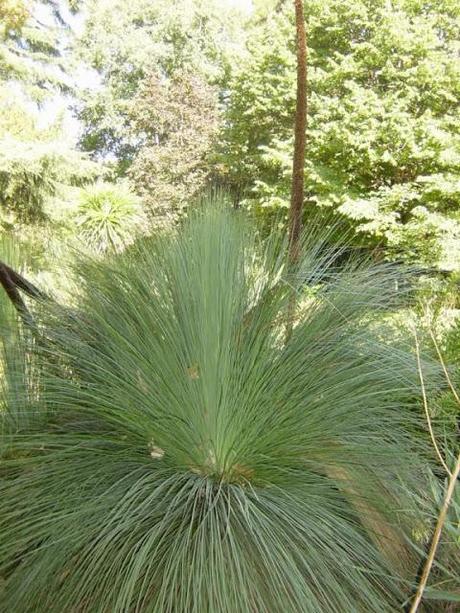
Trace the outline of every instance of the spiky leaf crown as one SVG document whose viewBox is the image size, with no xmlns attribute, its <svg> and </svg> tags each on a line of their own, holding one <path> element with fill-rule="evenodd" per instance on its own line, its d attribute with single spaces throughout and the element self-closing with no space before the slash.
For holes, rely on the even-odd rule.
<svg viewBox="0 0 460 613">
<path fill-rule="evenodd" d="M 40 341 L 35 340 L 34 359 L 40 375 L 33 378 L 33 387 L 9 400 L 4 412 L 0 491 L 0 574 L 3 578 L 0 601 L 4 611 L 231 613 L 394 611 L 402 600 L 401 566 L 409 564 L 402 535 L 408 502 L 403 491 L 420 474 L 408 404 L 417 382 L 412 356 L 402 350 L 382 344 L 369 330 L 369 321 L 392 304 L 396 276 L 393 268 L 349 263 L 336 272 L 338 250 L 328 247 L 327 232 L 312 231 L 304 238 L 303 256 L 296 271 L 286 274 L 282 246 L 275 239 L 263 244 L 241 216 L 218 207 L 193 216 L 177 235 L 146 241 L 104 263 L 81 263 L 77 285 L 81 288 L 78 310 L 56 311 L 42 327 Z M 296 324 L 287 345 L 284 334 L 287 304 L 294 290 L 299 294 Z"/>
</svg>

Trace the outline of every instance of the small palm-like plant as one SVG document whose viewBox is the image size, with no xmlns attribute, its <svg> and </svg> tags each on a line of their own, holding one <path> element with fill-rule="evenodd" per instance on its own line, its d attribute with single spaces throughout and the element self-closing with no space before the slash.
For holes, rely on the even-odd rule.
<svg viewBox="0 0 460 613">
<path fill-rule="evenodd" d="M 105 252 L 109 249 L 119 251 L 130 244 L 142 225 L 142 216 L 139 199 L 125 184 L 119 184 L 99 183 L 83 190 L 81 196 L 76 218 L 80 238 L 93 250 L 100 253 Z"/>
<path fill-rule="evenodd" d="M 349 263 L 339 274 L 334 267 L 337 254 L 317 232 L 306 236 L 296 270 L 285 275 L 282 244 L 260 244 L 243 216 L 217 207 L 191 217 L 178 234 L 146 241 L 105 262 L 80 264 L 80 312 L 62 315 L 57 311 L 41 327 L 42 340 L 35 344 L 42 375 L 32 394 L 17 395 L 3 416 L 0 479 L 0 608 L 4 611 L 39 612 L 310 613 L 395 611 L 405 596 L 399 567 L 407 564 L 403 537 L 409 501 L 404 492 L 416 485 L 420 469 L 408 406 L 418 382 L 414 361 L 406 352 L 380 344 L 369 331 L 369 321 L 393 301 L 394 271 Z M 299 308 L 289 342 L 285 342 L 285 317 L 294 287 L 299 293 Z"/>
</svg>

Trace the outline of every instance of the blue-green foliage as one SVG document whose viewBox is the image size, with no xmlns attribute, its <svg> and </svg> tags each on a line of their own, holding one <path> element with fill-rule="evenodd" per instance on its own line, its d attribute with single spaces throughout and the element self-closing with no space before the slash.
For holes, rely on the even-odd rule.
<svg viewBox="0 0 460 613">
<path fill-rule="evenodd" d="M 90 261 L 79 264 L 79 311 L 43 315 L 33 357 L 41 367 L 41 379 L 9 402 L 3 416 L 0 483 L 0 574 L 4 582 L 0 603 L 2 611 L 41 612 L 83 611 L 87 612 L 262 613 L 387 612 L 396 611 L 409 587 L 401 573 L 411 573 L 410 557 L 403 540 L 408 520 L 414 521 L 405 491 L 417 487 L 421 465 L 411 430 L 415 425 L 408 403 L 418 387 L 413 358 L 401 348 L 389 348 L 374 339 L 368 328 L 370 318 L 392 306 L 396 274 L 389 268 L 349 263 L 339 275 L 334 265 L 340 252 L 327 247 L 327 236 L 312 230 L 304 241 L 302 259 L 297 269 L 287 274 L 280 242 L 260 243 L 253 228 L 237 213 L 216 208 L 192 216 L 178 234 L 143 242 L 104 263 Z M 298 319 L 289 342 L 285 344 L 285 317 L 292 290 L 299 293 Z"/>
</svg>

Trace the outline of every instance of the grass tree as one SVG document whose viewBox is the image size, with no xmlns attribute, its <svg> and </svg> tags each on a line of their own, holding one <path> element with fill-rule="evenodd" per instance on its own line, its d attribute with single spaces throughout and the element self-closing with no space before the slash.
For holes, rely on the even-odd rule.
<svg viewBox="0 0 460 613">
<path fill-rule="evenodd" d="M 75 219 L 78 229 L 78 234 L 83 243 L 92 250 L 98 253 L 103 253 L 110 249 L 118 251 L 131 243 L 145 225 L 145 218 L 142 213 L 139 199 L 130 189 L 128 185 L 124 184 L 96 183 L 82 191 Z"/>
<path fill-rule="evenodd" d="M 423 465 L 418 453 L 410 402 L 418 389 L 418 375 L 413 357 L 402 348 L 388 347 L 373 335 L 371 322 L 394 304 L 395 270 L 351 262 L 338 273 L 336 266 L 341 250 L 330 248 L 327 235 L 312 228 L 303 236 L 295 273 L 286 264 L 287 240 L 262 242 L 241 212 L 214 207 L 192 215 L 177 233 L 143 241 L 104 260 L 79 262 L 77 273 L 78 310 L 62 312 L 56 305 L 37 315 L 39 334 L 30 355 L 38 375 L 13 395 L 4 390 L 0 455 L 0 608 L 5 611 L 44 612 L 299 613 L 396 611 L 409 589 L 403 573 L 411 563 L 403 541 L 414 521 L 408 491 L 419 487 Z M 293 288 L 299 295 L 298 317 L 287 344 L 285 340 L 285 317 Z"/>
</svg>

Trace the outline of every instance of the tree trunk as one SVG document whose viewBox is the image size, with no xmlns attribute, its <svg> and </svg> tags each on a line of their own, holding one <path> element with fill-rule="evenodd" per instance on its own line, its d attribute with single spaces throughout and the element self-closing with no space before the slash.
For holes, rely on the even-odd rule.
<svg viewBox="0 0 460 613">
<path fill-rule="evenodd" d="M 296 109 L 294 133 L 294 151 L 292 173 L 291 198 L 289 220 L 289 255 L 290 263 L 294 264 L 298 261 L 299 253 L 304 193 L 304 170 L 307 120 L 307 63 L 306 32 L 303 8 L 303 0 L 295 0 L 296 30 L 297 64 L 297 86 Z"/>
<path fill-rule="evenodd" d="M 300 255 L 300 243 L 302 223 L 302 214 L 304 195 L 304 171 L 306 136 L 307 118 L 307 54 L 305 21 L 303 7 L 303 0 L 294 0 L 295 6 L 296 32 L 297 66 L 297 89 L 294 134 L 294 150 L 292 172 L 291 199 L 289 215 L 289 239 L 288 256 L 290 272 L 294 272 Z M 293 327 L 296 307 L 296 290 L 293 289 L 289 302 L 288 308 L 286 330 L 286 342 L 291 337 Z"/>
</svg>

